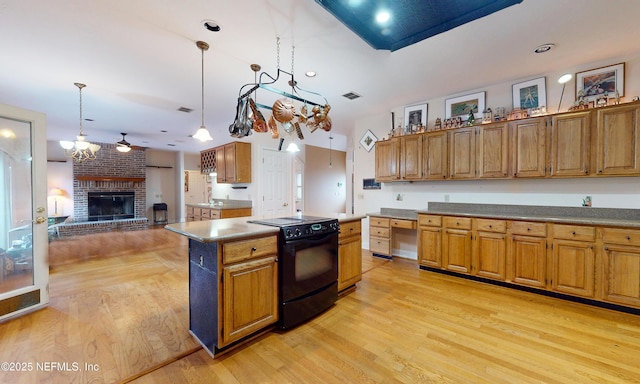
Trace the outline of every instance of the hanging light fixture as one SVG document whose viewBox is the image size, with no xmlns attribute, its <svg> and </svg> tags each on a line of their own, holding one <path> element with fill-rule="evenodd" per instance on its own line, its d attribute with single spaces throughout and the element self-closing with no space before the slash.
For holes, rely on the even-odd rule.
<svg viewBox="0 0 640 384">
<path fill-rule="evenodd" d="M 201 108 L 202 118 L 202 122 L 201 126 L 197 131 L 192 137 L 202 142 L 209 141 L 213 140 L 209 132 L 205 126 L 204 119 L 204 51 L 209 49 L 208 43 L 201 41 L 196 42 L 197 47 L 201 50 L 201 89 L 202 93 L 201 96 L 202 103 Z"/>
<path fill-rule="evenodd" d="M 122 140 L 116 143 L 116 149 L 120 152 L 121 152 L 125 153 L 130 151 L 131 150 L 131 146 L 129 142 L 127 142 L 125 138 L 126 134 L 121 132 L 122 138 Z"/>
<path fill-rule="evenodd" d="M 96 154 L 101 147 L 98 145 L 90 142 L 86 140 L 86 136 L 83 131 L 82 120 L 82 89 L 87 85 L 80 83 L 75 83 L 73 84 L 79 88 L 80 101 L 79 106 L 79 123 L 80 129 L 75 141 L 61 141 L 59 142 L 62 148 L 64 148 L 67 155 L 71 156 L 74 161 L 78 162 L 82 162 L 86 160 L 92 160 L 96 159 Z"/>
<path fill-rule="evenodd" d="M 286 151 L 291 152 L 299 152 L 300 150 L 296 143 L 293 140 L 288 146 L 286 150 Z"/>
</svg>

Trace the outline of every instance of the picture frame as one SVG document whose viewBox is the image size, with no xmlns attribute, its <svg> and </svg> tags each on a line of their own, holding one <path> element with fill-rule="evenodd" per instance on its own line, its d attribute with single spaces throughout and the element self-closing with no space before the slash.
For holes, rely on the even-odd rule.
<svg viewBox="0 0 640 384">
<path fill-rule="evenodd" d="M 405 107 L 404 112 L 404 120 L 405 126 L 409 126 L 411 128 L 415 127 L 421 124 L 425 128 L 427 124 L 427 120 L 428 106 L 425 102 L 425 104 L 418 104 Z"/>
<path fill-rule="evenodd" d="M 606 91 L 611 99 L 617 90 L 619 97 L 624 96 L 624 74 L 625 62 L 593 69 L 576 73 L 576 101 L 579 97 L 579 92 L 584 91 L 584 100 L 591 101 L 603 96 Z"/>
<path fill-rule="evenodd" d="M 367 130 L 360 140 L 360 145 L 368 152 L 371 150 L 377 141 L 378 140 L 376 136 L 369 130 Z"/>
<path fill-rule="evenodd" d="M 530 80 L 515 84 L 512 86 L 513 108 L 519 108 L 525 110 L 535 108 L 546 107 L 547 104 L 546 99 L 546 77 L 542 77 Z"/>
<path fill-rule="evenodd" d="M 475 119 L 482 119 L 483 113 L 485 109 L 485 91 L 475 93 L 448 99 L 445 100 L 445 119 L 460 117 L 463 121 L 467 121 L 468 119 L 469 110 L 472 109 Z"/>
</svg>

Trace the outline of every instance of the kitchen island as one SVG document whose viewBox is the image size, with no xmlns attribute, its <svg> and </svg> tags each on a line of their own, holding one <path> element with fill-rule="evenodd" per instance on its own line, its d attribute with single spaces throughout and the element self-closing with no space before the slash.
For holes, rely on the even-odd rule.
<svg viewBox="0 0 640 384">
<path fill-rule="evenodd" d="M 272 328 L 279 321 L 278 302 L 278 240 L 279 228 L 247 222 L 265 218 L 253 216 L 247 217 L 168 224 L 165 228 L 189 238 L 189 285 L 190 331 L 212 356 L 218 351 L 248 341 L 253 337 Z M 340 214 L 318 215 L 339 220 L 340 228 L 338 251 L 338 286 L 343 288 L 354 287 L 361 275 L 361 254 L 360 221 L 364 216 Z M 353 256 L 357 244 L 357 257 Z"/>
</svg>

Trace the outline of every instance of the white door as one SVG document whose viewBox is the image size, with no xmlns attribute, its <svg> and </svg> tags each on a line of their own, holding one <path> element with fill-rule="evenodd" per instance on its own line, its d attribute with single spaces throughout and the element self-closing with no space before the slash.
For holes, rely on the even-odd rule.
<svg viewBox="0 0 640 384">
<path fill-rule="evenodd" d="M 48 245 L 47 216 L 47 160 L 45 115 L 38 113 L 0 104 L 0 179 L 0 190 L 0 321 L 12 317 L 40 308 L 49 302 L 48 288 L 49 274 L 47 260 Z"/>
<path fill-rule="evenodd" d="M 262 192 L 262 206 L 261 215 L 272 217 L 280 217 L 287 216 L 293 213 L 293 209 L 291 165 L 291 154 L 266 148 L 262 148 L 261 180 Z"/>
</svg>

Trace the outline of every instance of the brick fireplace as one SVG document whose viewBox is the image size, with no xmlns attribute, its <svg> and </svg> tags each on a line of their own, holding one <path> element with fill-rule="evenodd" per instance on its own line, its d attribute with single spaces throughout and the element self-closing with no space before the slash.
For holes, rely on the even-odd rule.
<svg viewBox="0 0 640 384">
<path fill-rule="evenodd" d="M 62 234 L 80 234 L 120 230 L 146 229 L 148 225 L 148 220 L 145 215 L 146 207 L 146 158 L 144 148 L 135 148 L 128 152 L 124 153 L 117 151 L 115 144 L 99 143 L 101 148 L 96 155 L 96 159 L 73 164 L 73 179 L 74 190 L 73 194 L 74 206 L 73 220 L 60 228 Z M 117 193 L 126 192 L 134 194 L 134 218 L 110 221 L 95 221 L 89 222 L 89 192 Z"/>
</svg>

